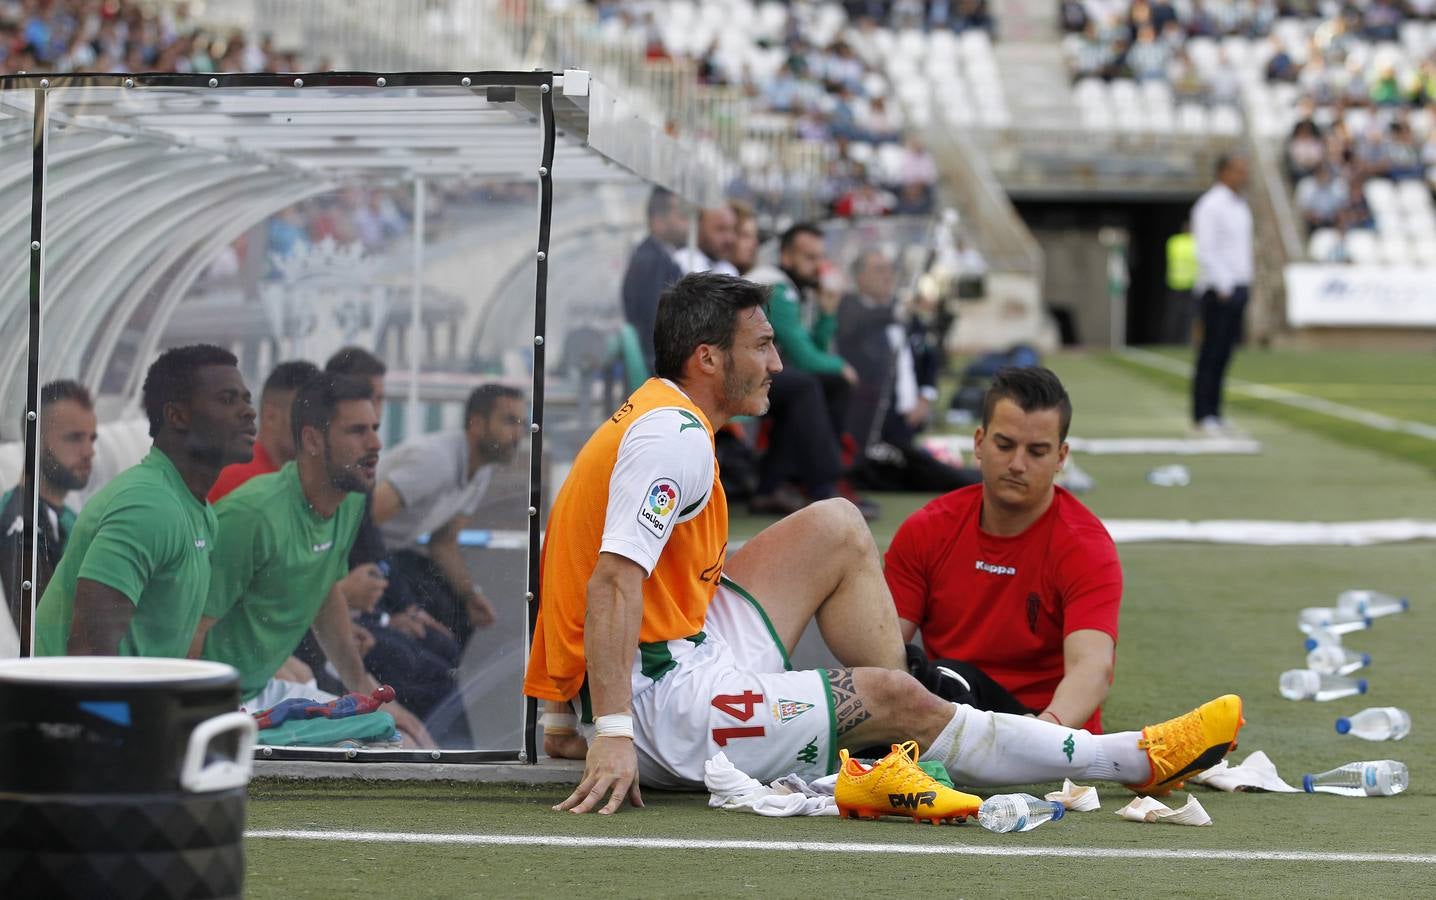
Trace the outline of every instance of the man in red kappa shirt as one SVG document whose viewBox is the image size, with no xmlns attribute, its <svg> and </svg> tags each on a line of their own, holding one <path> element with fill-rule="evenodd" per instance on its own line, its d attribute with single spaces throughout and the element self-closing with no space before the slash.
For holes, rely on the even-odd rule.
<svg viewBox="0 0 1436 900">
<path fill-rule="evenodd" d="M 938 665 L 960 674 L 967 701 L 988 709 L 1032 713 L 1059 724 L 1101 733 L 1100 709 L 1112 682 L 1122 584 L 1120 564 L 1113 541 L 1097 517 L 1054 480 L 1069 454 L 1066 440 L 1072 412 L 1070 400 L 1057 376 L 1043 367 L 999 370 L 985 400 L 981 426 L 975 433 L 974 448 L 983 482 L 942 495 L 913 514 L 900 527 L 885 557 L 885 576 L 895 602 L 904 639 L 910 641 L 918 630 L 931 663 L 915 674 L 933 689 L 940 678 Z"/>
</svg>

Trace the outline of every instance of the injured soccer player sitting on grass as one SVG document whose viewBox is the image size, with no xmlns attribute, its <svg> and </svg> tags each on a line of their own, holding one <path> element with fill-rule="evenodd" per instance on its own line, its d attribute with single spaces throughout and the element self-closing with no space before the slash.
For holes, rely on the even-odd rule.
<svg viewBox="0 0 1436 900">
<path fill-rule="evenodd" d="M 917 740 L 923 760 L 939 760 L 956 784 L 974 787 L 1071 779 L 1114 780 L 1141 792 L 1164 793 L 1223 758 L 1242 724 L 1240 698 L 1224 696 L 1168 722 L 1139 731 L 1098 735 L 1035 718 L 980 711 L 935 697 L 907 672 L 903 642 L 874 541 L 858 510 L 841 498 L 815 503 L 767 528 L 729 557 L 726 501 L 714 460 L 713 432 L 735 416 L 763 414 L 770 380 L 782 367 L 764 310 L 766 289 L 730 276 L 695 273 L 676 283 L 661 296 L 655 329 L 656 371 L 584 444 L 552 507 L 542 556 L 540 609 L 524 690 L 547 703 L 546 724 L 562 726 L 563 716 L 575 716 L 578 735 L 545 741 L 547 750 L 586 758 L 582 782 L 556 809 L 615 813 L 626 799 L 641 806 L 640 787 L 701 789 L 704 762 L 722 750 L 737 768 L 764 782 L 792 773 L 809 780 L 835 772 L 848 750 Z M 926 791 L 910 755 L 897 750 L 866 774 L 858 762 L 845 762 L 847 789 L 839 778 L 838 808 L 856 815 L 900 814 L 952 820 L 975 814 L 980 798 L 943 788 L 934 811 L 894 808 L 898 789 Z M 814 617 L 841 668 L 793 672 L 787 656 Z"/>
</svg>

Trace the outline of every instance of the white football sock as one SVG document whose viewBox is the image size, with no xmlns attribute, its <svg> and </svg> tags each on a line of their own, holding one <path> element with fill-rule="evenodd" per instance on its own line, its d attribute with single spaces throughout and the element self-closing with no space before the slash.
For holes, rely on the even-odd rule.
<svg viewBox="0 0 1436 900">
<path fill-rule="evenodd" d="M 922 760 L 940 760 L 955 783 L 978 786 L 1030 783 L 1063 779 L 1112 780 L 1130 784 L 1143 782 L 1150 777 L 1150 766 L 1145 751 L 1138 748 L 1139 732 L 1098 735 L 1031 717 L 981 711 L 955 703 L 953 717 L 921 756 Z"/>
</svg>

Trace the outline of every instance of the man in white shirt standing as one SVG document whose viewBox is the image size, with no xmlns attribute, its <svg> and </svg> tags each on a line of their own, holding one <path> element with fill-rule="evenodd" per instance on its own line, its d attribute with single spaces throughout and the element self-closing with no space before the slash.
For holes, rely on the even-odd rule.
<svg viewBox="0 0 1436 900">
<path fill-rule="evenodd" d="M 1216 183 L 1198 199 L 1191 214 L 1198 266 L 1196 291 L 1203 330 L 1193 381 L 1193 420 L 1197 430 L 1210 434 L 1222 434 L 1227 427 L 1221 415 L 1224 378 L 1234 348 L 1240 340 L 1253 272 L 1253 229 L 1251 212 L 1241 193 L 1248 180 L 1248 166 L 1244 157 L 1224 155 L 1218 162 Z"/>
</svg>

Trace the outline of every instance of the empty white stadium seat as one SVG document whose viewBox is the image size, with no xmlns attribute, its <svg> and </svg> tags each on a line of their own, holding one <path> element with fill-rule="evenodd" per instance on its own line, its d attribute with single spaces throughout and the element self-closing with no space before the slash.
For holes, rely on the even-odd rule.
<svg viewBox="0 0 1436 900">
<path fill-rule="evenodd" d="M 1349 231 L 1346 236 L 1346 245 L 1348 253 L 1352 261 L 1359 264 L 1367 264 L 1380 262 L 1381 258 L 1379 241 L 1375 232 L 1363 229 Z"/>
<path fill-rule="evenodd" d="M 1339 233 L 1335 230 L 1330 228 L 1323 228 L 1313 231 L 1308 246 L 1308 255 L 1314 261 L 1326 261 L 1331 259 L 1332 253 L 1339 244 L 1341 240 Z"/>
</svg>

